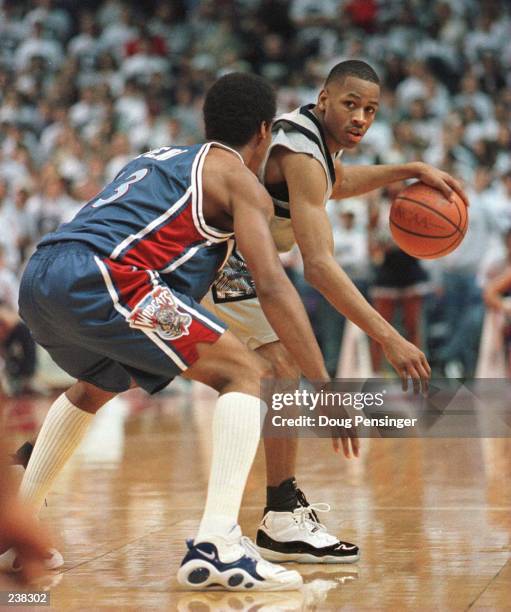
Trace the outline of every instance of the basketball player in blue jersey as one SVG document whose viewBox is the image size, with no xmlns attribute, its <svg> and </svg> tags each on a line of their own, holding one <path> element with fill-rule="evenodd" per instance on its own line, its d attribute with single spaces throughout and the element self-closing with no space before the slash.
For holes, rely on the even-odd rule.
<svg viewBox="0 0 511 612">
<path fill-rule="evenodd" d="M 363 194 L 396 181 L 415 178 L 441 190 L 448 198 L 455 191 L 468 203 L 459 183 L 446 173 L 420 162 L 397 165 L 349 166 L 343 168 L 340 159 L 343 149 L 352 149 L 360 142 L 374 120 L 378 107 L 380 91 L 378 75 L 363 61 L 350 60 L 336 65 L 330 72 L 315 104 L 307 105 L 277 118 L 273 126 L 273 138 L 259 176 L 273 198 L 275 216 L 271 222 L 272 235 L 279 251 L 288 251 L 296 242 L 303 257 L 305 279 L 336 308 L 382 346 L 385 355 L 401 378 L 405 387 L 410 377 L 416 390 L 427 383 L 431 370 L 423 353 L 403 337 L 369 305 L 333 257 L 332 231 L 325 207 L 328 198 L 340 199 Z M 282 561 L 350 563 L 359 559 L 358 547 L 331 535 L 318 520 L 314 503 L 310 506 L 295 480 L 297 442 L 294 438 L 265 439 L 267 474 L 267 503 L 257 535 L 258 549 L 267 560 Z M 280 378 L 297 379 L 300 368 L 281 344 L 259 305 L 254 287 L 239 255 L 235 253 L 223 269 L 204 303 L 224 321 L 235 334 L 251 348 L 273 362 Z M 350 456 L 350 445 L 343 440 L 344 455 Z"/>
<path fill-rule="evenodd" d="M 136 384 L 152 394 L 163 388 L 177 375 L 205 383 L 220 392 L 213 420 L 213 457 L 206 504 L 198 532 L 181 565 L 177 580 L 188 588 L 206 588 L 213 584 L 231 590 L 288 590 L 301 586 L 301 575 L 262 559 L 253 544 L 241 535 L 237 520 L 243 490 L 259 441 L 261 422 L 260 378 L 271 373 L 268 363 L 246 348 L 221 321 L 199 304 L 226 258 L 233 236 L 251 271 L 265 315 L 304 374 L 313 381 L 329 378 L 302 303 L 282 268 L 269 228 L 273 205 L 269 195 L 247 166 L 257 167 L 271 141 L 270 127 L 275 113 L 275 94 L 264 80 L 247 74 L 231 74 L 220 79 L 208 92 L 203 109 L 208 143 L 184 147 L 166 147 L 143 154 L 129 163 L 112 182 L 71 221 L 43 239 L 25 269 L 20 290 L 20 312 L 36 339 L 60 366 L 78 381 L 52 404 L 41 430 L 21 485 L 20 496 L 37 511 L 60 470 L 84 436 L 95 413 L 114 396 Z M 3 555 L 3 565 L 14 565 L 16 552 L 11 550 Z M 63 560 L 54 550 L 48 564 L 56 568 Z"/>
</svg>

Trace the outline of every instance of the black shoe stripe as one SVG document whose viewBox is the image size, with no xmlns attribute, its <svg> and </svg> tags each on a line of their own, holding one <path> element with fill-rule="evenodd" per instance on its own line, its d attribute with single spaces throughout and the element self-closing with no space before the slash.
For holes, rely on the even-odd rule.
<svg viewBox="0 0 511 612">
<path fill-rule="evenodd" d="M 358 547 L 347 542 L 340 541 L 332 545 L 320 548 L 315 547 L 308 543 L 300 541 L 279 542 L 274 540 L 262 530 L 258 530 L 256 540 L 258 546 L 277 552 L 287 554 L 310 554 L 314 556 L 321 557 L 329 555 L 340 557 L 344 557 L 357 555 L 359 551 Z M 354 547 L 349 550 L 346 550 L 339 546 L 343 544 L 348 547 Z"/>
</svg>

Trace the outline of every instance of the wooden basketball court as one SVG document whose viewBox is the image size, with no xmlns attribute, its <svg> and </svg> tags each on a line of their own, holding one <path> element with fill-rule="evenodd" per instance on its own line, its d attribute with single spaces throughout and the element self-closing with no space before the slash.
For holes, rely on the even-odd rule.
<svg viewBox="0 0 511 612">
<path fill-rule="evenodd" d="M 482 439 L 364 440 L 362 458 L 350 461 L 332 453 L 329 440 L 303 439 L 299 456 L 298 480 L 311 502 L 329 502 L 333 510 L 322 517 L 333 532 L 361 546 L 361 560 L 355 565 L 295 565 L 306 581 L 302 591 L 283 593 L 255 593 L 185 592 L 176 584 L 175 575 L 184 551 L 184 538 L 194 535 L 205 497 L 210 452 L 209 431 L 214 398 L 200 390 L 189 394 L 163 395 L 151 399 L 136 390 L 114 401 L 99 414 L 91 432 L 60 478 L 42 515 L 57 536 L 66 563 L 50 591 L 53 609 L 94 609 L 207 611 L 340 610 L 511 610 L 511 441 Z M 260 451 L 247 486 L 240 521 L 246 535 L 253 537 L 265 502 L 264 457 Z M 51 399 L 12 401 L 7 407 L 15 432 L 15 442 L 25 439 L 43 418 Z"/>
</svg>

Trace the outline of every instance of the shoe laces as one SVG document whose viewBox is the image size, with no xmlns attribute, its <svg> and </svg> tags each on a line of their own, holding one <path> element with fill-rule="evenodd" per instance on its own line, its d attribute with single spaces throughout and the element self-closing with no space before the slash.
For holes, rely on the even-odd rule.
<svg viewBox="0 0 511 612">
<path fill-rule="evenodd" d="M 331 508 L 329 504 L 325 503 L 313 503 L 306 506 L 300 506 L 293 511 L 293 515 L 297 518 L 297 522 L 300 528 L 306 529 L 310 532 L 327 531 L 326 526 L 321 523 L 318 518 L 317 513 L 324 513 L 329 512 Z"/>
<path fill-rule="evenodd" d="M 319 530 L 327 531 L 326 527 L 321 522 L 318 517 L 317 513 L 329 512 L 331 508 L 329 504 L 320 502 L 318 503 L 309 504 L 302 490 L 296 487 L 296 497 L 301 506 L 294 510 L 299 519 L 299 525 L 304 528 L 308 528 L 310 531 L 315 532 Z"/>
</svg>

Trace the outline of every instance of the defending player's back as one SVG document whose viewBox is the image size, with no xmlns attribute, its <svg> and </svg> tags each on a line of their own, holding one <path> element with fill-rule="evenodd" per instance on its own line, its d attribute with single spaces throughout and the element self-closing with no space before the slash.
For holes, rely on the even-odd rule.
<svg viewBox="0 0 511 612">
<path fill-rule="evenodd" d="M 72 240 L 89 244 L 97 254 L 121 264 L 144 270 L 148 269 L 165 274 L 166 280 L 174 287 L 197 299 L 201 298 L 207 290 L 227 253 L 227 242 L 233 233 L 212 227 L 205 222 L 203 213 L 202 170 L 205 159 L 211 147 L 226 148 L 237 156 L 238 152 L 219 144 L 208 143 L 186 147 L 164 147 L 141 155 L 126 165 L 111 183 L 79 212 L 75 218 L 44 239 L 40 245 Z"/>
</svg>

